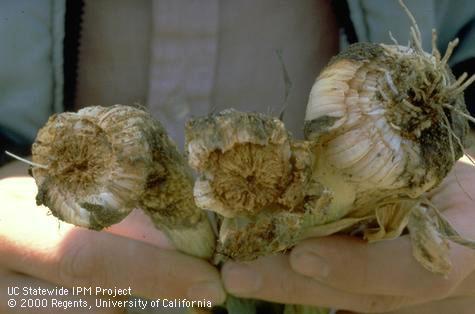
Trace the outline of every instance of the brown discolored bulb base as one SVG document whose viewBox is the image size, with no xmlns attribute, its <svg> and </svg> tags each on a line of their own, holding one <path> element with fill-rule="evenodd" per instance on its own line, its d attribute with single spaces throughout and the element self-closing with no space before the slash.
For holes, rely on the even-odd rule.
<svg viewBox="0 0 475 314">
<path fill-rule="evenodd" d="M 318 222 L 318 215 L 323 215 L 326 207 L 331 199 L 331 194 L 319 183 L 312 178 L 313 156 L 311 142 L 292 142 L 281 121 L 276 118 L 254 113 L 246 113 L 233 110 L 226 110 L 218 114 L 190 121 L 186 127 L 187 143 L 187 151 L 190 164 L 200 173 L 200 178 L 196 181 L 194 193 L 198 206 L 215 211 L 222 216 L 217 250 L 215 260 L 220 261 L 228 259 L 241 260 L 250 260 L 287 249 L 296 243 L 302 230 L 313 222 Z"/>
<path fill-rule="evenodd" d="M 45 167 L 34 167 L 32 173 L 38 186 L 37 202 L 50 208 L 53 214 L 64 221 L 80 226 L 98 230 L 119 222 L 128 215 L 133 208 L 141 208 L 150 216 L 157 227 L 164 230 L 181 251 L 204 258 L 211 258 L 215 245 L 214 234 L 205 213 L 195 205 L 193 197 L 193 179 L 189 168 L 159 122 L 139 108 L 128 106 L 116 105 L 109 107 L 87 107 L 76 113 L 65 113 L 53 116 L 39 132 L 32 149 L 34 162 Z"/>
</svg>

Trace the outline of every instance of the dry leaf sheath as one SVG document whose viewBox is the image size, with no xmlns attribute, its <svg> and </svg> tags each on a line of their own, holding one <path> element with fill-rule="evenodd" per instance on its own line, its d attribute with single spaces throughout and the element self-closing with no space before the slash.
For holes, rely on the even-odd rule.
<svg viewBox="0 0 475 314">
<path fill-rule="evenodd" d="M 193 182 L 191 174 L 182 157 L 159 123 L 143 110 L 128 106 L 115 105 L 111 107 L 87 107 L 76 113 L 64 113 L 52 116 L 47 123 L 39 132 L 32 149 L 33 162 L 47 167 L 34 167 L 32 173 L 38 186 L 37 203 L 46 205 L 56 217 L 79 226 L 99 230 L 120 221 L 134 208 L 141 208 L 148 214 L 159 229 L 165 231 L 178 249 L 193 255 L 206 258 L 213 254 L 215 241 L 213 233 L 204 211 L 195 206 L 192 192 Z"/>
</svg>

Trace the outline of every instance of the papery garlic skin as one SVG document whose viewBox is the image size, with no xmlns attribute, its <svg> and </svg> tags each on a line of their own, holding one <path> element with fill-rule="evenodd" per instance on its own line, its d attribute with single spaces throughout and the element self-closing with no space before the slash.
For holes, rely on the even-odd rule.
<svg viewBox="0 0 475 314">
<path fill-rule="evenodd" d="M 450 258 L 450 251 L 449 242 L 439 229 L 428 208 L 422 204 L 413 207 L 408 225 L 412 244 L 413 255 L 419 263 L 431 272 L 446 275 L 450 272 L 452 264 Z"/>
<path fill-rule="evenodd" d="M 320 145 L 318 151 L 321 166 L 326 165 L 342 176 L 345 182 L 354 187 L 355 199 L 361 191 L 368 193 L 378 191 L 389 194 L 397 193 L 411 197 L 417 197 L 438 184 L 445 176 L 462 153 L 458 140 L 462 141 L 467 129 L 467 122 L 443 107 L 446 103 L 464 111 L 463 94 L 459 93 L 451 94 L 451 84 L 455 81 L 448 67 L 429 54 L 422 54 L 408 47 L 361 43 L 350 46 L 345 52 L 334 58 L 327 68 L 321 73 L 311 91 L 306 114 L 305 134 L 307 139 L 317 141 Z M 444 114 L 449 118 L 451 131 L 444 128 Z M 453 156 L 448 142 L 452 142 Z M 320 174 L 323 179 L 325 185 L 325 175 Z"/>
</svg>

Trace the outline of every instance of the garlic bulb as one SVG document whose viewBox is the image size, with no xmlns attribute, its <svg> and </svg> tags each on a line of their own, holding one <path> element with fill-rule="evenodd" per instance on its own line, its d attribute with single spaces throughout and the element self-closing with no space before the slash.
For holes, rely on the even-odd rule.
<svg viewBox="0 0 475 314">
<path fill-rule="evenodd" d="M 228 110 L 219 114 L 203 119 L 192 120 L 187 124 L 186 131 L 187 151 L 190 165 L 195 169 L 202 172 L 203 176 L 195 183 L 194 194 L 198 206 L 216 211 L 226 217 L 232 217 L 240 213 L 246 213 L 251 214 L 272 202 L 288 183 L 291 167 L 290 163 L 291 151 L 288 135 L 281 121 L 257 115 L 248 115 L 232 110 Z"/>
<path fill-rule="evenodd" d="M 446 64 L 458 40 L 451 42 L 443 58 L 436 48 L 436 34 L 433 30 L 433 49 L 431 54 L 424 52 L 421 47 L 419 31 L 412 16 L 401 1 L 413 22 L 412 35 L 410 46 L 363 43 L 355 44 L 334 58 L 318 77 L 311 91 L 307 108 L 304 133 L 307 139 L 315 143 L 315 178 L 338 196 L 328 209 L 335 221 L 353 218 L 374 217 L 361 225 L 352 227 L 352 232 L 363 232 L 365 238 L 374 241 L 398 237 L 408 226 L 413 242 L 414 257 L 426 268 L 437 273 L 446 274 L 451 268 L 443 230 L 437 230 L 438 225 L 429 210 L 421 211 L 425 206 L 424 193 L 438 185 L 450 171 L 456 160 L 462 156 L 464 140 L 468 130 L 467 115 L 462 91 L 475 80 L 475 75 L 468 79 L 466 73 L 456 80 Z M 314 230 L 308 231 L 307 236 L 318 235 L 325 226 L 317 226 Z"/>
<path fill-rule="evenodd" d="M 452 45 L 442 59 L 435 48 L 432 54 L 423 53 L 418 43 L 408 47 L 367 43 L 359 43 L 351 46 L 343 53 L 334 58 L 318 78 L 311 91 L 306 113 L 305 134 L 308 140 L 318 141 L 319 164 L 328 166 L 326 172 L 319 174 L 324 184 L 331 171 L 338 174 L 343 182 L 352 186 L 355 200 L 371 193 L 372 198 L 397 194 L 415 199 L 441 182 L 450 170 L 456 159 L 462 156 L 463 140 L 469 127 L 464 116 L 466 110 L 462 91 L 474 78 L 464 83 L 465 76 L 456 81 L 446 63 L 451 53 Z M 348 212 L 341 210 L 342 216 Z M 348 204 L 354 206 L 354 200 Z"/>
<path fill-rule="evenodd" d="M 321 215 L 323 208 L 331 201 L 331 194 L 319 183 L 312 180 L 312 168 L 313 164 L 312 143 L 292 141 L 282 122 L 278 119 L 260 114 L 239 112 L 231 109 L 214 115 L 189 121 L 186 127 L 186 147 L 190 165 L 201 174 L 195 183 L 194 192 L 197 205 L 202 208 L 212 210 L 219 214 L 222 220 L 220 227 L 216 260 L 231 258 L 241 260 L 247 260 L 284 250 L 296 242 L 305 226 L 311 221 L 319 220 L 316 216 Z"/>
<path fill-rule="evenodd" d="M 103 108 L 99 107 L 88 107 L 76 113 L 65 113 L 52 116 L 38 134 L 32 149 L 33 161 L 46 166 L 46 168 L 33 168 L 32 173 L 38 186 L 37 203 L 48 206 L 54 215 L 65 221 L 93 229 L 101 229 L 123 219 L 136 205 L 146 181 L 147 170 L 152 163 L 151 148 L 139 132 L 145 112 L 126 107 Z M 128 119 L 120 118 L 125 116 L 131 117 Z"/>
<path fill-rule="evenodd" d="M 129 106 L 116 105 L 111 107 L 87 107 L 75 113 L 64 113 L 52 116 L 47 123 L 39 132 L 32 149 L 33 161 L 45 167 L 33 167 L 32 173 L 38 186 L 37 203 L 46 205 L 55 216 L 67 222 L 80 226 L 98 230 L 116 223 L 126 217 L 133 208 L 142 208 L 151 218 L 157 227 L 166 233 L 178 249 L 196 256 L 210 257 L 214 251 L 214 235 L 205 213 L 195 206 L 192 193 L 193 183 L 191 174 L 182 157 L 159 123 L 143 110 Z"/>
</svg>

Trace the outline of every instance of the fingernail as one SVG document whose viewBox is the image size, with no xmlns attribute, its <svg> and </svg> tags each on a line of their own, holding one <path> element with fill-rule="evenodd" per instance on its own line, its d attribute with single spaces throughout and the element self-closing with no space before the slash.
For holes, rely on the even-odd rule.
<svg viewBox="0 0 475 314">
<path fill-rule="evenodd" d="M 226 297 L 223 286 L 220 282 L 209 281 L 207 282 L 201 282 L 193 285 L 188 289 L 187 294 L 188 298 L 198 301 L 199 300 L 204 300 L 209 301 L 214 305 L 223 303 Z"/>
<path fill-rule="evenodd" d="M 247 265 L 235 263 L 229 262 L 231 263 L 226 264 L 222 271 L 225 285 L 227 291 L 233 294 L 240 295 L 244 295 L 252 293 L 256 291 L 260 288 L 262 280 L 260 274 L 255 271 Z"/>
<path fill-rule="evenodd" d="M 322 257 L 315 254 L 307 251 L 295 253 L 292 259 L 292 265 L 295 271 L 309 277 L 315 277 L 323 279 L 327 277 L 329 273 L 330 269 L 328 264 Z"/>
</svg>

